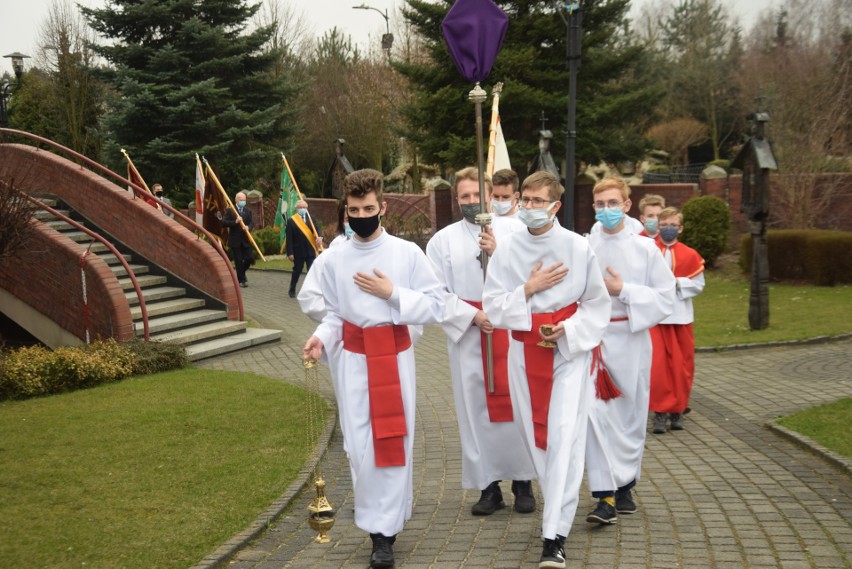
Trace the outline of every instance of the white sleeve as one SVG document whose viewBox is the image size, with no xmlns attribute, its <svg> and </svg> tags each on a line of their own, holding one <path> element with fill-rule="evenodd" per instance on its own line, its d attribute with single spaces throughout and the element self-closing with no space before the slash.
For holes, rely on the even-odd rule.
<svg viewBox="0 0 852 569">
<path fill-rule="evenodd" d="M 477 309 L 458 297 L 455 293 L 449 290 L 445 269 L 451 269 L 449 256 L 450 252 L 446 250 L 445 241 L 442 235 L 436 235 L 427 243 L 426 254 L 430 261 L 435 274 L 442 286 L 444 303 L 442 327 L 450 340 L 454 343 L 458 343 L 466 331 L 470 329 L 477 311 Z"/>
<path fill-rule="evenodd" d="M 320 322 L 326 314 L 326 310 L 325 301 L 322 293 L 321 278 L 325 261 L 328 257 L 328 253 L 318 256 L 313 263 L 306 275 L 297 298 L 301 309 L 307 316 L 316 322 Z"/>
<path fill-rule="evenodd" d="M 392 317 L 394 324 L 417 324 L 440 323 L 443 318 L 443 310 L 444 296 L 441 284 L 432 269 L 431 264 L 423 252 L 414 243 L 409 243 L 410 247 L 408 252 L 409 270 L 409 287 L 400 286 L 394 283 L 394 294 L 398 294 L 398 306 L 392 306 Z"/>
<path fill-rule="evenodd" d="M 682 300 L 686 300 L 694 297 L 700 294 L 703 290 L 705 286 L 705 282 L 704 271 L 691 278 L 687 277 L 679 277 L 676 279 L 677 283 L 677 297 Z"/>
<path fill-rule="evenodd" d="M 670 269 L 666 265 L 664 259 L 655 246 L 647 254 L 648 266 L 647 270 L 648 278 L 647 284 L 625 283 L 618 298 L 626 305 L 630 329 L 634 332 L 645 330 L 654 326 L 670 316 L 674 308 L 675 290 L 675 279 Z"/>
</svg>

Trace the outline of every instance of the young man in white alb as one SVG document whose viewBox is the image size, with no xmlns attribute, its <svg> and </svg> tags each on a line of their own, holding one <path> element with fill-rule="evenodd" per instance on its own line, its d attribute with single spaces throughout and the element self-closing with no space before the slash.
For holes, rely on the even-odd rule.
<svg viewBox="0 0 852 569">
<path fill-rule="evenodd" d="M 557 178 L 548 172 L 538 172 L 525 179 L 522 186 L 519 219 L 527 226 L 526 230 L 514 232 L 501 242 L 490 262 L 483 292 L 483 308 L 493 326 L 512 330 L 509 351 L 509 376 L 513 410 L 521 419 L 527 451 L 531 455 L 543 496 L 542 536 L 544 540 L 539 568 L 565 568 L 564 545 L 576 514 L 583 471 L 589 405 L 594 395 L 594 380 L 591 375 L 592 352 L 599 344 L 610 318 L 611 303 L 595 256 L 587 240 L 553 222 L 564 190 Z"/>
<path fill-rule="evenodd" d="M 637 510 L 630 491 L 639 479 L 645 440 L 650 387 L 651 341 L 649 330 L 673 312 L 675 280 L 653 240 L 637 235 L 625 227 L 625 215 L 630 207 L 630 187 L 619 177 L 608 177 L 597 183 L 593 189 L 595 216 L 602 227 L 601 232 L 589 236 L 589 242 L 596 255 L 612 305 L 612 315 L 601 346 L 602 362 L 621 394 L 610 401 L 595 400 L 590 411 L 586 458 L 587 477 L 592 495 L 599 500 L 596 509 L 586 516 L 589 523 L 610 524 L 617 522 L 617 513 L 630 514 Z"/>
<path fill-rule="evenodd" d="M 472 515 L 489 515 L 505 506 L 499 481 L 510 480 L 514 501 L 514 510 L 520 513 L 532 513 L 535 509 L 535 501 L 530 480 L 536 475 L 530 456 L 524 447 L 519 417 L 513 413 L 508 381 L 508 330 L 495 330 L 482 308 L 483 272 L 480 255 L 491 255 L 509 233 L 526 227 L 516 219 L 493 216 L 491 225 L 486 232 L 474 220 L 481 211 L 478 168 L 469 167 L 456 172 L 453 191 L 464 218 L 436 233 L 428 243 L 426 252 L 445 291 L 443 328 L 447 336 L 448 353 L 462 449 L 462 486 L 466 489 L 479 489 L 481 493 L 478 501 L 471 508 Z M 489 392 L 485 356 L 489 336 L 492 347 L 491 369 L 493 376 L 493 390 Z M 491 179 L 485 178 L 484 185 L 487 196 L 491 194 Z"/>
<path fill-rule="evenodd" d="M 502 169 L 495 172 L 492 177 L 491 210 L 495 216 L 510 218 L 517 218 L 518 214 L 518 202 L 520 195 L 518 191 L 519 181 L 517 173 L 510 169 Z"/>
<path fill-rule="evenodd" d="M 319 360 L 325 347 L 342 346 L 341 354 L 329 359 L 336 389 L 344 441 L 351 468 L 355 501 L 355 524 L 370 534 L 373 544 L 370 566 L 375 569 L 394 567 L 393 542 L 413 510 L 412 457 L 415 420 L 415 360 L 408 325 L 440 323 L 443 311 L 443 290 L 424 253 L 413 243 L 388 235 L 379 224 L 387 206 L 382 199 L 383 175 L 376 170 L 359 170 L 344 178 L 344 190 L 349 223 L 356 236 L 329 251 L 322 278 L 326 315 L 304 348 L 305 358 Z"/>
</svg>

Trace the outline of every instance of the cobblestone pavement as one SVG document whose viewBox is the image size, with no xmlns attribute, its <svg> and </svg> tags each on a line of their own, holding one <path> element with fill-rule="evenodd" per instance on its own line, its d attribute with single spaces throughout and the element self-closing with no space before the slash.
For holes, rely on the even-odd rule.
<svg viewBox="0 0 852 569">
<path fill-rule="evenodd" d="M 583 521 L 593 502 L 585 491 L 566 547 L 567 567 L 614 568 L 852 568 L 852 482 L 848 474 L 764 427 L 770 418 L 852 394 L 852 341 L 811 346 L 755 349 L 698 355 L 696 383 L 684 432 L 648 436 L 642 478 L 635 491 L 639 513 L 620 516 L 617 526 L 597 527 Z M 540 509 L 533 515 L 514 514 L 510 506 L 488 517 L 473 518 L 469 511 L 479 492 L 463 491 L 460 484 L 460 446 L 446 356 L 445 336 L 438 326 L 430 326 L 417 346 L 418 388 L 414 479 L 415 512 L 394 545 L 397 566 L 409 569 L 442 568 L 536 568 L 540 552 Z M 312 543 L 314 532 L 306 525 L 306 508 L 313 491 L 298 494 L 290 510 L 230 562 L 231 569 L 250 569 L 368 567 L 371 544 L 368 536 L 354 526 L 350 477 L 339 434 L 334 434 L 323 465 L 327 495 L 338 510 L 329 545 Z M 201 367 L 252 371 L 284 380 L 302 380 L 301 348 L 314 326 L 285 294 L 290 274 L 250 271 L 250 288 L 243 290 L 247 313 L 263 325 L 285 329 L 282 343 L 201 362 Z M 332 393 L 323 367 L 325 392 Z"/>
</svg>

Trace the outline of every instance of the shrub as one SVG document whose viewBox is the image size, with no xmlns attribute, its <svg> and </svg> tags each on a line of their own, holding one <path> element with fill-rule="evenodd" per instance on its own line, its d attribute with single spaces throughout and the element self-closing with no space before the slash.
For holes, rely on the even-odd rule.
<svg viewBox="0 0 852 569">
<path fill-rule="evenodd" d="M 724 159 L 719 159 L 717 160 L 713 160 L 707 163 L 708 166 L 712 165 L 720 167 L 730 173 L 731 168 L 730 167 L 730 160 Z"/>
<path fill-rule="evenodd" d="M 19 399 L 65 392 L 120 380 L 133 375 L 139 375 L 183 367 L 187 361 L 186 353 L 183 347 L 173 344 L 137 341 L 121 344 L 111 339 L 96 342 L 84 347 L 62 347 L 52 351 L 44 346 L 25 347 L 6 352 L 0 359 L 0 399 Z"/>
<path fill-rule="evenodd" d="M 697 250 L 704 259 L 707 267 L 713 267 L 717 258 L 726 250 L 731 227 L 731 215 L 728 205 L 718 197 L 712 196 L 704 196 L 691 199 L 684 204 L 682 211 L 684 219 L 684 229 L 679 240 Z"/>
<path fill-rule="evenodd" d="M 252 235 L 258 247 L 264 255 L 276 255 L 280 253 L 279 236 L 279 232 L 275 230 L 272 226 L 269 226 L 252 232 Z"/>
<path fill-rule="evenodd" d="M 431 235 L 431 222 L 422 214 L 417 214 L 409 217 L 402 217 L 398 215 L 388 215 L 382 218 L 382 225 L 390 234 L 413 242 L 417 244 L 424 250 Z"/>
<path fill-rule="evenodd" d="M 183 368 L 189 363 L 186 351 L 183 346 L 171 343 L 151 341 L 147 342 L 138 338 L 124 344 L 134 356 L 132 375 L 143 375 Z"/>
<path fill-rule="evenodd" d="M 830 286 L 839 283 L 852 283 L 852 232 L 817 230 L 775 230 L 767 232 L 768 258 L 771 280 L 805 280 L 817 285 Z M 752 254 L 752 242 L 750 234 L 741 238 L 740 249 L 740 265 L 745 273 L 750 273 Z"/>
</svg>

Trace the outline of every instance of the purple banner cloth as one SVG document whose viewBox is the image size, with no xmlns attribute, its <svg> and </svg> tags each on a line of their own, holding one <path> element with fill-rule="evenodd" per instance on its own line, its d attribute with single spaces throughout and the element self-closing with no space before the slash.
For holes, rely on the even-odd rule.
<svg viewBox="0 0 852 569">
<path fill-rule="evenodd" d="M 443 35 L 451 55 L 460 74 L 472 83 L 483 81 L 489 74 L 502 45 L 508 25 L 508 16 L 491 0 L 456 0 L 442 22 Z"/>
</svg>

